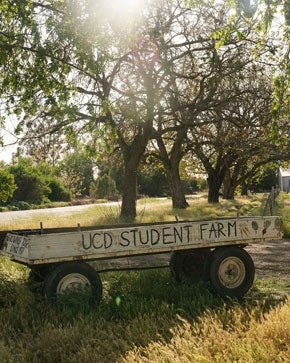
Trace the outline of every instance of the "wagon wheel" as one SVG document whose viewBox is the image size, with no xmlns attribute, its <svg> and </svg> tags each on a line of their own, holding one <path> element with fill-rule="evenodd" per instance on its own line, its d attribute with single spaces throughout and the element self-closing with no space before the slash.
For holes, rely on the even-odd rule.
<svg viewBox="0 0 290 363">
<path fill-rule="evenodd" d="M 48 300 L 52 300 L 65 294 L 78 294 L 82 293 L 89 294 L 93 299 L 95 303 L 99 303 L 102 296 L 102 284 L 99 276 L 93 267 L 86 263 L 82 262 L 66 262 L 68 263 L 63 263 L 55 267 L 47 276 L 44 283 L 44 293 Z"/>
<path fill-rule="evenodd" d="M 30 266 L 29 280 L 33 282 L 43 282 L 48 274 L 49 274 L 56 265 L 54 264 L 40 264 L 42 265 L 38 265 Z"/>
<path fill-rule="evenodd" d="M 240 247 L 234 246 L 218 248 L 213 252 L 210 265 L 210 280 L 216 291 L 221 295 L 233 297 L 241 297 L 249 290 L 253 283 L 255 274 L 255 269 L 253 261 L 250 255 L 245 250 Z"/>
<path fill-rule="evenodd" d="M 46 277 L 52 270 L 56 265 L 52 264 L 44 264 L 40 265 L 36 265 L 30 266 L 30 270 L 28 278 L 28 286 L 31 291 L 35 293 L 43 293 L 43 284 Z"/>
<path fill-rule="evenodd" d="M 204 248 L 202 249 L 196 249 L 177 251 L 172 252 L 170 259 L 170 267 L 172 274 L 175 278 L 179 282 L 184 279 L 188 279 L 193 280 L 202 278 L 206 280 L 207 278 L 207 262 L 210 257 L 211 253 L 210 249 Z"/>
</svg>

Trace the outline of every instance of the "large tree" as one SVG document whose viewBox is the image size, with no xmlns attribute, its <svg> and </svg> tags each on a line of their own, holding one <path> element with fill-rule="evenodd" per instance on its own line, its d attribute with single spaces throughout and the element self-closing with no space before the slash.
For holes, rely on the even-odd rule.
<svg viewBox="0 0 290 363">
<path fill-rule="evenodd" d="M 58 124 L 52 123 L 49 133 L 64 127 L 70 137 L 78 137 L 81 133 L 88 143 L 90 136 L 101 126 L 110 128 L 113 141 L 117 142 L 122 152 L 125 170 L 122 210 L 122 216 L 136 216 L 136 188 L 137 172 L 140 161 L 151 135 L 155 101 L 154 66 L 155 48 L 142 23 L 142 17 L 137 21 L 137 11 L 129 18 L 121 18 L 125 14 L 119 5 L 119 13 L 113 12 L 110 6 L 119 2 L 95 3 L 85 0 L 80 2 L 68 1 L 40 1 L 36 3 L 28 2 L 21 7 L 20 2 L 14 7 L 8 5 L 1 7 L 7 21 L 2 30 L 2 40 L 14 54 L 7 52 L 7 56 L 2 62 L 4 71 L 8 67 L 9 57 L 16 61 L 12 71 L 16 74 L 14 80 L 10 71 L 6 73 L 2 85 L 2 93 L 6 93 L 9 106 L 16 104 L 13 110 L 19 114 L 24 113 L 19 129 L 27 120 L 31 123 L 31 115 L 35 120 L 53 118 Z M 138 113 L 130 113 L 130 104 L 138 104 Z M 26 18 L 32 22 L 27 25 L 28 32 L 23 28 Z"/>
<path fill-rule="evenodd" d="M 272 101 L 273 99 L 271 85 L 269 81 L 269 75 L 263 75 L 261 68 L 258 74 L 256 65 L 248 74 L 239 85 L 240 95 L 234 98 L 223 107 L 205 111 L 202 116 L 203 124 L 192 128 L 190 140 L 193 152 L 201 161 L 208 174 L 208 180 L 209 190 L 208 201 L 212 203 L 218 203 L 220 190 L 223 183 L 224 189 L 224 198 L 229 199 L 234 198 L 234 193 L 238 185 L 245 185 L 259 170 L 263 165 L 276 161 L 289 159 L 290 155 L 289 151 L 281 146 L 283 141 L 278 142 L 279 138 L 275 133 L 275 126 L 271 114 Z M 284 130 L 285 136 L 289 137 L 289 128 L 284 121 L 280 120 L 280 131 Z M 231 92 L 231 87 L 227 86 L 226 92 Z M 285 141 L 285 145 L 290 143 Z"/>
<path fill-rule="evenodd" d="M 235 142 L 239 144 L 241 131 L 245 126 L 245 121 L 240 114 L 240 129 L 236 132 L 236 127 L 230 123 L 231 114 L 242 108 L 239 104 L 240 100 L 250 98 L 255 94 L 260 94 L 259 86 L 263 87 L 262 81 L 258 86 L 253 81 L 266 64 L 272 60 L 275 47 L 263 35 L 263 43 L 255 30 L 256 20 L 245 20 L 242 16 L 233 17 L 232 8 L 226 3 L 214 3 L 208 2 L 191 9 L 185 7 L 180 3 L 175 7 L 168 8 L 164 6 L 156 12 L 155 30 L 159 37 L 154 38 L 158 50 L 160 69 L 161 88 L 158 99 L 158 117 L 155 121 L 153 136 L 156 140 L 154 153 L 162 162 L 167 173 L 174 207 L 183 208 L 187 206 L 179 175 L 179 163 L 191 147 L 205 165 L 208 173 L 209 191 L 209 201 L 217 202 L 220 187 L 230 170 L 227 165 L 231 166 L 235 159 L 233 151 Z M 211 153 L 208 140 L 204 140 L 204 133 L 212 133 L 211 137 L 217 141 L 219 150 L 215 151 L 216 164 L 214 167 L 203 152 Z M 269 128 L 272 121 L 269 117 L 271 105 L 268 101 L 267 108 L 263 108 Z M 228 125 L 224 130 L 219 126 L 226 114 Z M 251 110 L 258 117 L 259 112 L 257 106 Z M 191 132 L 191 136 L 186 143 L 189 128 Z M 256 125 L 252 125 L 254 133 Z M 246 82 L 251 76 L 252 81 Z M 230 187 L 233 191 L 234 182 Z M 248 123 L 247 128 L 252 128 Z M 226 131 L 228 136 L 223 136 Z M 225 151 L 229 144 L 229 150 Z M 233 132 L 237 133 L 236 138 Z"/>
</svg>

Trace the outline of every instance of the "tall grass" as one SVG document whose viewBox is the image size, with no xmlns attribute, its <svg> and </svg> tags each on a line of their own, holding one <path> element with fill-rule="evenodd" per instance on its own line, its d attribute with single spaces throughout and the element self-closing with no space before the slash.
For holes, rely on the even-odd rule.
<svg viewBox="0 0 290 363">
<path fill-rule="evenodd" d="M 99 307 L 93 307 L 85 302 L 75 305 L 56 304 L 51 306 L 40 296 L 31 293 L 27 287 L 27 270 L 6 260 L 1 272 L 0 289 L 0 352 L 1 362 L 15 362 L 19 363 L 36 362 L 103 362 L 181 362 L 287 362 L 290 358 L 289 342 L 290 336 L 290 304 L 289 299 L 282 303 L 252 300 L 248 299 L 243 305 L 234 300 L 227 300 L 215 295 L 211 288 L 204 283 L 200 282 L 193 286 L 184 284 L 179 286 L 171 278 L 168 270 L 109 273 L 102 275 L 104 286 L 104 298 Z"/>
<path fill-rule="evenodd" d="M 276 213 L 282 216 L 283 220 L 284 236 L 286 237 L 290 237 L 290 195 L 285 193 L 280 193 L 278 199 L 277 197 Z"/>
<path fill-rule="evenodd" d="M 0 363 L 48 363 L 61 362 L 66 363 L 161 362 L 175 363 L 210 362 L 290 362 L 290 302 L 289 297 L 282 300 L 269 300 L 267 294 L 259 295 L 262 282 L 256 283 L 243 302 L 220 298 L 206 282 L 198 281 L 195 285 L 177 284 L 167 269 L 143 271 L 101 273 L 104 291 L 103 299 L 98 307 L 89 304 L 86 299 L 77 301 L 64 301 L 51 305 L 39 294 L 30 292 L 28 281 L 29 270 L 24 266 L 16 264 L 5 258 L 0 258 Z M 236 215 L 237 211 L 246 208 L 248 213 L 255 213 L 257 200 L 243 199 L 232 202 L 223 202 L 215 208 L 208 206 L 203 197 L 198 200 L 190 200 L 190 209 L 179 214 L 180 219 L 212 218 L 215 216 Z M 115 205 L 104 211 L 97 206 L 84 215 L 73 215 L 71 219 L 66 216 L 59 221 L 46 221 L 47 226 L 83 224 L 90 225 L 120 222 L 115 217 Z M 138 221 L 147 222 L 162 220 L 174 220 L 176 211 L 170 210 L 170 201 L 166 200 L 153 201 L 145 200 L 139 202 Z M 16 228 L 30 228 L 26 220 Z"/>
<path fill-rule="evenodd" d="M 234 200 L 225 200 L 221 199 L 220 203 L 212 205 L 208 204 L 206 196 L 200 196 L 188 199 L 189 207 L 183 210 L 173 210 L 171 206 L 172 204 L 171 200 L 167 198 L 146 198 L 138 200 L 137 207 L 137 214 L 136 223 L 143 223 L 173 221 L 177 218 L 180 220 L 188 220 L 211 219 L 228 216 L 233 217 L 244 215 L 261 215 L 261 205 L 264 197 L 260 194 L 247 197 L 238 197 Z M 0 225 L 0 230 L 19 229 L 34 229 L 39 228 L 41 221 L 46 228 L 54 227 L 75 226 L 79 224 L 82 226 L 88 226 L 105 225 L 126 223 L 119 218 L 121 205 L 118 203 L 111 203 L 109 204 L 98 204 L 80 213 L 52 215 L 40 213 L 29 217 L 29 211 L 25 214 L 25 219 L 21 220 L 16 220 L 10 223 Z"/>
</svg>

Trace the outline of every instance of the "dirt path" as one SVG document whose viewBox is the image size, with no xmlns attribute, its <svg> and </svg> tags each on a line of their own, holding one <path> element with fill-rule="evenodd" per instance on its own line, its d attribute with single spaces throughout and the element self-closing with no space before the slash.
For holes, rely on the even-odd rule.
<svg viewBox="0 0 290 363">
<path fill-rule="evenodd" d="M 288 280 L 290 284 L 290 239 L 284 239 L 282 240 L 274 241 L 265 243 L 255 244 L 247 247 L 247 250 L 251 255 L 254 261 L 256 269 L 256 276 L 260 278 L 271 277 L 278 277 L 279 279 Z"/>
<path fill-rule="evenodd" d="M 12 221 L 23 220 L 28 220 L 36 216 L 42 216 L 40 215 L 49 216 L 62 216 L 71 215 L 75 213 L 80 213 L 90 208 L 94 207 L 98 204 L 85 204 L 83 205 L 72 206 L 62 207 L 50 208 L 30 210 L 15 211 L 11 211 L 5 212 L 0 213 L 0 224 L 14 223 Z M 118 205 L 118 202 L 109 202 L 101 204 L 109 207 L 113 205 Z"/>
</svg>

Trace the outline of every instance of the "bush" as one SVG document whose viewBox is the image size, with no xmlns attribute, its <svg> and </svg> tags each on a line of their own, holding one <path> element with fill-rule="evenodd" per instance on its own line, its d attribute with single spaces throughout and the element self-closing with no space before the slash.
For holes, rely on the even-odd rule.
<svg viewBox="0 0 290 363">
<path fill-rule="evenodd" d="M 110 198 L 116 195 L 117 191 L 116 184 L 114 180 L 110 175 L 106 174 L 105 174 L 98 178 L 98 179 L 96 183 L 91 183 L 90 188 L 90 195 L 91 197 L 104 198 Z"/>
<path fill-rule="evenodd" d="M 140 173 L 138 177 L 138 192 L 141 194 L 146 195 L 150 197 L 160 197 L 169 195 L 169 190 L 168 183 L 166 179 L 166 177 L 162 169 L 158 169 L 154 170 L 156 169 L 151 170 L 149 169 L 144 172 Z"/>
<path fill-rule="evenodd" d="M 6 203 L 9 198 L 12 197 L 13 194 L 17 187 L 15 183 L 14 176 L 6 170 L 4 169 L 0 169 L 0 186 L 1 184 L 0 193 L 0 203 Z"/>
<path fill-rule="evenodd" d="M 19 210 L 27 210 L 31 209 L 31 205 L 28 203 L 24 201 L 20 201 L 15 205 L 17 206 Z"/>
<path fill-rule="evenodd" d="M 18 164 L 11 165 L 10 169 L 10 173 L 14 175 L 15 182 L 17 187 L 13 194 L 13 200 L 22 201 L 39 204 L 47 200 L 47 197 L 50 191 L 43 176 L 39 175 L 37 168 L 32 165 L 27 159 L 23 159 L 18 162 Z"/>
<path fill-rule="evenodd" d="M 52 179 L 48 179 L 48 186 L 50 190 L 50 192 L 48 195 L 49 200 L 52 201 L 62 201 L 67 202 L 71 201 L 72 197 L 71 193 L 63 186 L 59 180 L 55 178 L 50 178 Z"/>
</svg>

